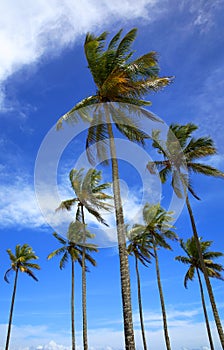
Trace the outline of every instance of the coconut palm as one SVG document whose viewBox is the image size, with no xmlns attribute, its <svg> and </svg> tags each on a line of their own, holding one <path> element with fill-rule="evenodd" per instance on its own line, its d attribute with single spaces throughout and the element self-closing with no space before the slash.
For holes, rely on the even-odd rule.
<svg viewBox="0 0 224 350">
<path fill-rule="evenodd" d="M 35 254 L 31 247 L 27 244 L 22 245 L 18 244 L 15 249 L 15 254 L 12 253 L 11 249 L 7 249 L 8 254 L 11 262 L 11 266 L 6 272 L 4 276 L 5 282 L 9 283 L 8 275 L 11 271 L 15 271 L 14 285 L 12 297 L 9 317 L 9 321 L 6 341 L 5 350 L 8 350 L 9 348 L 11 329 L 13 313 L 15 299 L 19 272 L 25 273 L 36 281 L 38 281 L 37 277 L 34 274 L 32 270 L 35 269 L 40 269 L 40 266 L 38 264 L 30 262 L 30 260 L 36 260 L 39 258 Z"/>
<path fill-rule="evenodd" d="M 199 258 L 197 247 L 194 236 L 185 242 L 181 239 L 180 244 L 187 256 L 178 256 L 174 259 L 190 266 L 185 275 L 184 282 L 185 289 L 187 288 L 188 280 L 193 281 L 196 272 L 198 278 L 201 296 L 202 303 L 205 319 L 208 336 L 211 350 L 214 350 L 214 346 L 211 333 L 208 317 L 204 295 L 203 287 L 200 274 L 202 270 Z M 202 253 L 208 276 L 214 278 L 223 279 L 220 272 L 224 270 L 221 264 L 214 263 L 212 259 L 220 257 L 224 255 L 223 253 L 211 251 L 208 249 L 211 247 L 212 241 L 202 241 L 202 238 L 199 238 Z"/>
<path fill-rule="evenodd" d="M 82 251 L 82 301 L 83 323 L 83 340 L 84 350 L 88 350 L 87 323 L 86 293 L 86 279 L 85 256 L 85 245 L 86 241 L 85 222 L 84 208 L 100 222 L 107 225 L 98 210 L 103 210 L 110 211 L 112 206 L 105 201 L 113 198 L 104 192 L 104 191 L 110 187 L 110 183 L 100 183 L 102 179 L 101 171 L 97 171 L 96 169 L 89 169 L 84 175 L 84 170 L 83 168 L 79 170 L 75 169 L 71 169 L 69 176 L 72 189 L 75 193 L 76 197 L 66 200 L 62 202 L 57 210 L 64 209 L 70 211 L 75 205 L 76 215 L 76 221 L 80 220 L 84 226 L 82 231 L 83 235 L 82 241 L 84 245 Z"/>
<path fill-rule="evenodd" d="M 144 266 L 148 267 L 148 264 L 151 263 L 151 258 L 152 254 L 151 252 L 152 246 L 151 241 L 148 240 L 146 236 L 144 236 L 144 228 L 140 225 L 134 225 L 127 233 L 128 243 L 127 247 L 127 251 L 129 255 L 134 256 L 135 260 L 135 268 L 137 280 L 138 300 L 139 312 L 143 344 L 144 350 L 147 350 L 147 345 L 144 327 L 144 322 L 142 306 L 141 287 L 141 282 L 138 262 L 141 262 Z"/>
<path fill-rule="evenodd" d="M 154 140 L 153 145 L 164 158 L 162 161 L 149 162 L 147 166 L 150 173 L 155 173 L 155 165 L 160 171 L 160 177 L 162 182 L 165 183 L 170 173 L 172 176 L 172 185 L 177 196 L 180 197 L 186 194 L 186 203 L 191 223 L 193 233 L 198 252 L 202 271 L 205 279 L 206 285 L 210 300 L 217 329 L 222 346 L 224 349 L 224 335 L 219 315 L 206 267 L 204 261 L 199 240 L 193 212 L 190 203 L 188 191 L 194 198 L 199 199 L 192 187 L 191 182 L 191 177 L 192 173 L 223 178 L 224 177 L 224 173 L 211 166 L 206 163 L 198 162 L 197 161 L 208 156 L 216 155 L 217 151 L 213 141 L 210 137 L 202 137 L 196 138 L 192 137 L 192 133 L 197 130 L 197 126 L 191 123 L 184 125 L 172 124 L 169 129 L 166 140 L 161 140 L 158 130 L 152 136 Z M 185 173 L 186 167 L 189 173 L 189 179 L 187 179 L 186 172 Z"/>
<path fill-rule="evenodd" d="M 159 68 L 157 62 L 157 57 L 155 52 L 150 52 L 142 56 L 132 60 L 133 51 L 131 49 L 131 45 L 135 39 L 137 30 L 132 28 L 122 39 L 121 37 L 122 29 L 114 36 L 105 50 L 107 33 L 105 32 L 98 36 L 88 33 L 85 41 L 84 48 L 89 68 L 91 72 L 97 88 L 96 94 L 86 98 L 77 104 L 58 121 L 58 127 L 59 129 L 64 121 L 71 122 L 78 122 L 80 119 L 90 124 L 86 144 L 88 157 L 92 163 L 96 156 L 105 163 L 109 163 L 107 159 L 111 159 L 113 187 L 119 253 L 123 310 L 125 341 L 126 350 L 134 350 L 135 346 L 133 329 L 129 271 L 126 247 L 124 217 L 120 192 L 118 162 L 116 154 L 116 149 L 114 137 L 114 130 L 112 124 L 126 137 L 131 141 L 144 144 L 144 139 L 149 136 L 139 129 L 138 123 L 135 118 L 139 112 L 139 107 L 151 104 L 141 99 L 145 95 L 152 91 L 157 91 L 170 83 L 171 78 L 167 77 L 158 77 Z M 154 116 L 145 110 L 141 109 L 141 115 L 155 120 Z M 91 153 L 92 145 L 94 145 L 95 154 Z M 109 146 L 109 158 L 106 154 Z"/>
<path fill-rule="evenodd" d="M 85 250 L 85 262 L 88 261 L 94 266 L 96 266 L 96 261 L 91 257 L 90 252 L 98 252 L 96 245 L 88 243 L 87 242 L 83 243 L 83 234 L 85 234 L 86 238 L 93 238 L 94 234 L 93 236 L 80 221 L 75 221 L 70 224 L 67 235 L 67 239 L 63 238 L 55 232 L 53 234 L 54 236 L 62 246 L 54 251 L 48 255 L 47 260 L 59 255 L 62 255 L 59 266 L 62 270 L 70 258 L 71 264 L 71 317 L 72 339 L 72 350 L 75 350 L 75 309 L 74 305 L 75 283 L 75 262 L 78 262 L 81 267 L 83 267 L 83 250 Z M 85 264 L 85 270 L 87 270 L 86 263 Z M 83 233 L 84 229 L 86 231 Z"/>
<path fill-rule="evenodd" d="M 163 319 L 163 324 L 165 341 L 167 350 L 171 350 L 170 340 L 169 338 L 167 320 L 165 304 L 162 286 L 160 274 L 159 261 L 157 250 L 161 247 L 170 250 L 172 250 L 171 246 L 167 243 L 166 239 L 176 240 L 178 236 L 174 233 L 173 228 L 174 228 L 171 223 L 173 221 L 172 212 L 168 212 L 163 209 L 160 204 L 152 205 L 146 203 L 143 209 L 143 217 L 145 225 L 144 233 L 147 237 L 148 240 L 151 240 L 153 248 L 153 252 L 155 259 L 157 280 Z"/>
</svg>

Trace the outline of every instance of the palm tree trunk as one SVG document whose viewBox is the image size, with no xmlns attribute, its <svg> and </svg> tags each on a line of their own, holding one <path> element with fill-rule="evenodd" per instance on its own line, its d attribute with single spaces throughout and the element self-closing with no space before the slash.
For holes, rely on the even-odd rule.
<svg viewBox="0 0 224 350">
<path fill-rule="evenodd" d="M 12 320 L 14 305 L 16 292 L 18 276 L 18 272 L 19 272 L 18 268 L 16 268 L 16 272 L 14 282 L 13 294 L 12 295 L 11 305 L 9 319 L 8 329 L 7 333 L 7 337 L 6 341 L 5 350 L 8 350 L 9 346 L 10 337 L 11 331 Z"/>
<path fill-rule="evenodd" d="M 142 308 L 141 290 L 140 277 L 139 271 L 138 268 L 138 260 L 136 256 L 135 257 L 135 267 L 137 279 L 138 297 L 139 310 L 140 320 L 142 336 L 144 350 L 147 350 L 147 346 L 145 334 L 144 327 L 143 313 Z"/>
<path fill-rule="evenodd" d="M 86 287 L 86 273 L 85 254 L 85 249 L 83 246 L 82 257 L 82 303 L 83 323 L 83 346 L 84 350 L 88 350 L 88 346 L 87 327 L 87 314 Z M 84 226 L 85 224 L 84 213 L 83 205 L 81 204 L 82 222 Z M 84 232 L 83 242 L 84 245 L 86 240 L 86 239 Z M 84 227 L 84 231 L 85 233 L 85 226 Z"/>
<path fill-rule="evenodd" d="M 198 236 L 196 227 L 192 210 L 190 204 L 188 196 L 186 198 L 186 202 L 191 222 L 194 237 L 195 237 L 196 244 L 199 256 L 200 264 L 201 264 L 202 272 L 203 272 L 210 301 L 213 313 L 214 318 L 222 347 L 224 350 L 224 335 L 219 315 L 216 305 L 214 297 L 212 288 L 207 272 L 202 253 L 199 238 Z"/>
<path fill-rule="evenodd" d="M 165 305 L 162 287 L 160 275 L 159 264 L 157 251 L 155 243 L 155 239 L 153 236 L 153 247 L 156 265 L 156 269 L 157 281 L 160 299 L 161 307 L 162 311 L 163 321 L 164 334 L 166 345 L 167 350 L 171 350 L 170 340 L 169 338 L 167 321 Z"/>
<path fill-rule="evenodd" d="M 71 320 L 72 336 L 72 350 L 75 350 L 75 324 L 74 305 L 74 273 L 75 275 L 74 268 L 74 262 L 72 258 L 72 281 L 71 298 Z"/>
<path fill-rule="evenodd" d="M 209 340 L 210 346 L 210 350 L 214 350 L 214 347 L 211 332 L 208 318 L 206 306 L 204 296 L 203 288 L 200 275 L 198 268 L 196 268 L 196 270 L 198 277 L 200 289 L 201 296 L 203 309 L 205 318 L 206 326 Z"/>
<path fill-rule="evenodd" d="M 126 240 L 124 220 L 123 210 L 122 205 L 120 191 L 119 177 L 118 166 L 118 162 L 116 156 L 116 151 L 113 133 L 112 126 L 110 122 L 110 118 L 107 111 L 106 115 L 109 138 L 110 146 L 110 151 L 112 167 L 112 172 L 113 188 L 115 211 L 118 243 L 119 255 L 120 267 L 121 289 L 122 300 L 123 310 L 124 330 L 125 340 L 125 350 L 135 350 L 135 345 L 133 325 L 132 314 L 131 298 L 130 281 L 128 258 L 126 247 Z"/>
</svg>

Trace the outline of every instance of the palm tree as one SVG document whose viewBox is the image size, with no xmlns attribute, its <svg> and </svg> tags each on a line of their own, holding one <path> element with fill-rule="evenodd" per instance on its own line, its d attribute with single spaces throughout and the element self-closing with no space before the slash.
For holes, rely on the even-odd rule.
<svg viewBox="0 0 224 350">
<path fill-rule="evenodd" d="M 147 240 L 143 234 L 145 229 L 140 225 L 134 225 L 127 233 L 128 242 L 127 251 L 129 255 L 134 256 L 135 260 L 135 268 L 137 279 L 138 301 L 140 320 L 143 344 L 144 350 L 147 350 L 147 344 L 145 335 L 144 324 L 142 305 L 141 288 L 141 283 L 138 262 L 140 261 L 144 266 L 148 267 L 148 264 L 151 263 L 151 255 L 152 255 L 151 251 L 152 247 L 151 242 Z"/>
<path fill-rule="evenodd" d="M 198 252 L 197 247 L 194 236 L 185 242 L 181 239 L 180 244 L 187 256 L 178 256 L 174 259 L 190 266 L 185 275 L 184 284 L 185 288 L 187 288 L 187 284 L 189 280 L 193 281 L 196 272 L 198 278 L 201 296 L 206 325 L 210 346 L 211 350 L 214 350 L 214 346 L 211 333 L 207 312 L 202 283 L 200 275 L 200 270 L 202 271 Z M 211 277 L 221 279 L 223 280 L 223 278 L 220 273 L 220 272 L 224 270 L 221 264 L 214 263 L 212 259 L 217 258 L 224 255 L 223 253 L 218 252 L 208 251 L 213 241 L 202 241 L 202 238 L 199 238 L 203 257 L 205 266 L 206 266 L 208 276 Z"/>
<path fill-rule="evenodd" d="M 93 236 L 86 228 L 83 224 L 78 221 L 70 223 L 67 235 L 67 239 L 63 238 L 55 232 L 53 234 L 54 236 L 62 246 L 49 254 L 47 258 L 48 260 L 58 255 L 62 255 L 59 266 L 62 270 L 70 258 L 71 262 L 71 317 L 72 339 L 72 350 L 75 350 L 75 309 L 74 305 L 75 279 L 75 262 L 77 261 L 82 268 L 83 264 L 83 250 L 85 250 L 85 262 L 86 260 L 96 267 L 96 262 L 91 256 L 88 252 L 98 252 L 96 245 L 88 243 L 83 243 L 83 234 L 85 234 L 86 238 L 93 238 Z M 85 271 L 87 269 L 85 263 Z M 84 229 L 86 231 L 83 233 Z"/>
<path fill-rule="evenodd" d="M 172 185 L 177 196 L 182 197 L 181 187 L 185 187 L 186 203 L 191 223 L 193 233 L 198 252 L 202 271 L 205 279 L 206 285 L 210 300 L 217 329 L 222 346 L 224 349 L 224 335 L 220 319 L 209 278 L 202 254 L 200 242 L 198 235 L 193 213 L 190 203 L 188 192 L 197 199 L 199 199 L 192 187 L 191 181 L 187 181 L 187 177 L 183 170 L 187 168 L 190 176 L 193 173 L 224 178 L 224 173 L 205 163 L 197 162 L 197 160 L 213 155 L 217 153 L 213 140 L 209 137 L 204 137 L 196 138 L 192 137 L 192 133 L 197 130 L 197 126 L 191 123 L 184 125 L 172 124 L 169 129 L 166 141 L 160 140 L 158 131 L 155 131 L 152 136 L 153 140 L 153 145 L 164 158 L 163 160 L 148 163 L 147 167 L 151 173 L 155 173 L 155 166 L 159 167 L 161 181 L 164 183 L 167 179 L 169 174 L 172 173 Z"/>
<path fill-rule="evenodd" d="M 13 291 L 12 297 L 9 317 L 9 321 L 6 341 L 5 350 L 8 350 L 9 346 L 11 330 L 12 321 L 14 305 L 16 293 L 18 278 L 18 274 L 19 272 L 23 272 L 30 276 L 31 277 L 36 281 L 38 281 L 37 277 L 33 273 L 32 269 L 40 269 L 40 265 L 30 262 L 30 260 L 37 260 L 38 258 L 35 254 L 31 247 L 27 244 L 22 245 L 18 244 L 15 249 L 15 254 L 12 253 L 11 249 L 7 249 L 7 252 L 9 256 L 11 262 L 11 266 L 6 272 L 4 276 L 5 281 L 9 284 L 8 275 L 11 271 L 15 271 L 15 275 Z"/>
<path fill-rule="evenodd" d="M 157 281 L 159 293 L 162 312 L 163 320 L 164 335 L 165 339 L 166 345 L 167 350 L 171 350 L 170 340 L 169 338 L 167 321 L 165 304 L 160 274 L 158 254 L 157 251 L 160 247 L 170 250 L 172 250 L 171 246 L 166 242 L 166 239 L 176 240 L 177 237 L 173 230 L 173 226 L 170 224 L 173 220 L 172 213 L 164 210 L 159 204 L 155 205 L 151 205 L 146 203 L 143 209 L 143 217 L 145 224 L 144 233 L 150 241 L 151 240 L 153 248 L 153 253 L 155 258 L 156 268 Z"/>
<path fill-rule="evenodd" d="M 108 163 L 107 148 L 109 146 L 110 157 L 111 161 L 114 199 L 119 253 L 121 281 L 121 292 L 122 296 L 125 342 L 126 350 L 135 350 L 130 288 L 130 281 L 125 232 L 124 218 L 120 191 L 118 162 L 116 154 L 116 149 L 114 137 L 113 123 L 120 132 L 131 141 L 144 144 L 144 139 L 149 136 L 138 128 L 138 124 L 135 120 L 137 114 L 140 108 L 134 109 L 138 107 L 151 104 L 140 98 L 152 91 L 157 91 L 167 85 L 171 82 L 171 78 L 167 77 L 160 78 L 158 75 L 159 69 L 155 52 L 150 52 L 136 59 L 131 60 L 133 53 L 131 49 L 131 45 L 135 39 L 137 30 L 132 28 L 122 39 L 121 37 L 122 29 L 117 33 L 109 43 L 107 49 L 105 49 L 107 33 L 105 32 L 98 36 L 88 33 L 85 41 L 84 48 L 89 68 L 91 72 L 97 88 L 96 94 L 86 98 L 77 104 L 58 121 L 58 127 L 59 129 L 64 121 L 71 121 L 78 122 L 79 119 L 90 123 L 86 144 L 88 157 L 92 163 L 95 159 L 89 146 L 95 145 L 96 152 L 96 156 L 106 164 Z M 141 113 L 147 118 L 155 119 L 153 115 L 145 110 L 141 109 Z M 89 109 L 94 112 L 92 117 L 89 112 Z"/>
<path fill-rule="evenodd" d="M 83 338 L 84 350 L 88 350 L 87 323 L 86 291 L 86 273 L 85 260 L 86 248 L 85 250 L 86 239 L 85 222 L 84 208 L 91 214 L 100 222 L 107 225 L 99 212 L 100 209 L 110 211 L 112 206 L 105 201 L 113 198 L 103 191 L 107 189 L 111 186 L 110 183 L 99 183 L 102 179 L 101 171 L 97 171 L 96 169 L 89 169 L 84 175 L 84 169 L 77 170 L 72 168 L 69 175 L 71 186 L 76 195 L 74 198 L 66 200 L 62 202 L 57 210 L 62 209 L 71 210 L 75 204 L 77 204 L 76 213 L 76 221 L 80 220 L 83 224 L 83 228 L 82 232 L 83 234 L 82 241 L 83 245 L 82 254 L 82 301 L 83 323 Z"/>
</svg>

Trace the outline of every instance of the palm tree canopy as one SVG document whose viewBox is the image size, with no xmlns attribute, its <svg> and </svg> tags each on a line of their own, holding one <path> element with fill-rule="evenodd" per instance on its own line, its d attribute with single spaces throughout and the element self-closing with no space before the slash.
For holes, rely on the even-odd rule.
<svg viewBox="0 0 224 350">
<path fill-rule="evenodd" d="M 11 249 L 7 249 L 7 252 L 9 256 L 11 263 L 11 268 L 9 268 L 6 272 L 4 277 L 5 281 L 9 283 L 8 276 L 8 275 L 12 270 L 15 271 L 20 270 L 18 271 L 23 272 L 27 274 L 35 280 L 38 281 L 37 277 L 33 273 L 32 269 L 35 269 L 40 270 L 40 266 L 38 264 L 30 262 L 30 260 L 37 260 L 38 258 L 32 248 L 27 244 L 22 245 L 18 244 L 15 249 L 15 253 L 16 254 L 12 253 Z"/>
<path fill-rule="evenodd" d="M 154 255 L 151 253 L 152 247 L 152 243 L 144 234 L 145 229 L 144 225 L 135 224 L 131 229 L 126 232 L 127 237 L 128 241 L 127 251 L 129 255 L 133 255 L 145 266 L 147 266 L 147 264 L 151 263 L 151 257 Z"/>
<path fill-rule="evenodd" d="M 147 266 L 147 263 L 151 263 L 150 258 L 155 255 L 151 251 L 153 248 L 153 243 L 157 245 L 165 248 L 171 250 L 171 246 L 166 242 L 166 237 L 173 240 L 177 239 L 177 236 L 172 229 L 174 228 L 171 222 L 173 221 L 172 212 L 166 212 L 159 204 L 153 205 L 146 203 L 143 209 L 143 214 L 144 224 L 135 224 L 131 229 L 127 231 L 127 238 L 129 242 L 127 249 L 128 253 L 135 256 L 140 260 L 143 265 Z"/>
<path fill-rule="evenodd" d="M 106 48 L 105 48 L 108 35 L 107 31 L 98 36 L 87 32 L 84 47 L 85 55 L 94 81 L 97 87 L 97 91 L 96 95 L 90 96 L 79 103 L 62 118 L 65 119 L 76 110 L 100 102 L 123 102 L 133 104 L 139 106 L 151 104 L 148 102 L 140 100 L 140 97 L 145 95 L 152 91 L 156 91 L 167 85 L 172 81 L 172 77 L 158 77 L 159 69 L 157 55 L 154 51 L 147 53 L 136 59 L 131 60 L 134 53 L 131 46 L 136 38 L 137 31 L 136 27 L 127 33 L 123 38 L 121 38 L 122 30 L 119 31 L 112 39 Z"/>
<path fill-rule="evenodd" d="M 153 147 L 162 155 L 164 159 L 160 161 L 150 162 L 148 163 L 147 167 L 150 173 L 155 173 L 155 166 L 159 169 L 160 176 L 162 183 L 166 182 L 168 176 L 172 171 L 172 183 L 175 192 L 178 197 L 182 197 L 183 192 L 180 187 L 186 186 L 190 192 L 195 198 L 199 199 L 193 189 L 186 173 L 184 173 L 183 168 L 187 168 L 189 175 L 192 173 L 197 173 L 209 176 L 224 177 L 224 173 L 213 167 L 205 163 L 197 162 L 199 159 L 217 154 L 217 150 L 212 139 L 209 137 L 203 137 L 195 138 L 191 134 L 199 128 L 191 123 L 183 125 L 175 124 L 171 124 L 168 131 L 166 140 L 161 140 L 159 131 L 154 131 L 153 136 Z"/>
<path fill-rule="evenodd" d="M 171 250 L 171 246 L 166 242 L 166 238 L 173 240 L 177 239 L 177 234 L 173 231 L 174 227 L 172 224 L 173 219 L 172 212 L 168 212 L 160 206 L 160 204 L 151 205 L 148 203 L 146 203 L 143 209 L 143 217 L 145 224 L 145 228 L 144 235 L 154 239 L 154 243 L 157 245 L 165 248 Z"/>
<path fill-rule="evenodd" d="M 75 204 L 78 204 L 78 208 L 76 214 L 76 219 L 80 220 L 81 216 L 80 205 L 84 206 L 90 214 L 92 214 L 98 221 L 107 225 L 106 223 L 98 211 L 101 209 L 102 210 L 110 211 L 113 206 L 105 201 L 114 198 L 104 192 L 104 191 L 111 187 L 110 183 L 99 183 L 102 179 L 102 172 L 95 169 L 89 169 L 84 175 L 84 170 L 83 168 L 79 170 L 75 169 L 71 170 L 69 175 L 71 186 L 77 197 L 63 201 L 62 202 L 57 210 L 61 209 L 65 209 L 70 211 Z"/>
<path fill-rule="evenodd" d="M 80 119 L 90 124 L 86 145 L 87 149 L 98 141 L 102 141 L 101 145 L 97 148 L 97 157 L 106 164 L 108 163 L 106 155 L 108 132 L 106 122 L 106 108 L 104 103 L 111 102 L 107 107 L 113 122 L 118 130 L 126 137 L 130 140 L 144 145 L 144 140 L 149 137 L 144 131 L 140 130 L 136 117 L 141 110 L 141 116 L 158 121 L 156 117 L 148 111 L 141 109 L 135 107 L 150 105 L 151 103 L 142 99 L 147 93 L 158 91 L 167 85 L 172 81 L 172 77 L 158 77 L 159 69 L 156 51 L 153 51 L 135 59 L 132 59 L 134 51 L 130 48 L 136 37 L 137 29 L 133 28 L 121 39 L 122 29 L 117 33 L 108 44 L 106 49 L 106 44 L 108 33 L 105 32 L 98 36 L 88 33 L 85 40 L 84 49 L 89 68 L 97 88 L 96 94 L 88 97 L 76 104 L 73 108 L 60 118 L 57 124 L 58 130 L 62 125 L 63 121 L 76 123 Z M 94 156 L 88 152 L 87 154 L 90 161 L 94 163 Z"/>
<path fill-rule="evenodd" d="M 97 246 L 88 242 L 83 242 L 83 234 L 88 239 L 94 238 L 94 235 L 89 232 L 86 227 L 87 226 L 76 220 L 75 222 L 71 222 L 68 229 L 67 235 L 67 239 L 62 237 L 54 231 L 53 235 L 58 241 L 62 246 L 49 254 L 47 258 L 48 260 L 56 256 L 62 255 L 59 266 L 62 270 L 70 258 L 73 262 L 77 261 L 82 267 L 82 253 L 85 248 L 85 260 L 89 262 L 94 266 L 96 266 L 96 262 L 89 253 L 94 252 L 98 252 Z M 87 266 L 85 271 L 88 271 Z"/>
<path fill-rule="evenodd" d="M 190 266 L 185 276 L 184 281 L 184 285 L 187 289 L 187 284 L 189 280 L 193 281 L 195 274 L 195 270 L 198 269 L 202 270 L 199 255 L 194 236 L 185 242 L 181 238 L 180 243 L 182 248 L 185 252 L 187 256 L 178 256 L 174 259 Z M 224 280 L 221 274 L 224 270 L 221 264 L 214 263 L 213 260 L 224 255 L 224 253 L 211 251 L 209 250 L 212 244 L 212 241 L 204 241 L 199 237 L 202 254 L 208 275 L 210 277 L 219 279 Z"/>
</svg>

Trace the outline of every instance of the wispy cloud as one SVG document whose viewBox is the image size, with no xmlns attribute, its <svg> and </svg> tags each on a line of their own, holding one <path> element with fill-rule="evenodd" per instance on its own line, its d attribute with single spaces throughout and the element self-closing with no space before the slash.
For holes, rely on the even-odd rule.
<svg viewBox="0 0 224 350">
<path fill-rule="evenodd" d="M 223 72 L 224 66 L 220 64 L 220 67 L 212 71 L 202 83 L 200 92 L 198 94 L 194 94 L 190 102 L 194 110 L 195 118 L 195 123 L 200 125 L 200 133 L 204 135 L 208 135 L 212 137 L 220 153 L 224 154 L 223 131 L 223 108 L 224 110 L 223 96 L 222 92 L 224 88 L 224 81 Z M 219 159 L 216 157 L 211 157 L 214 161 Z M 203 120 L 203 123 L 200 121 Z"/>
<path fill-rule="evenodd" d="M 61 328 L 60 332 L 55 333 L 47 326 L 42 325 L 36 326 L 26 325 L 28 326 L 13 326 L 12 335 L 11 350 L 69 350 L 70 338 L 70 334 Z M 180 350 L 207 349 L 208 344 L 205 326 L 203 322 L 197 322 L 194 318 L 197 314 L 199 310 L 192 310 L 188 312 L 178 310 L 174 310 L 173 315 L 169 317 L 169 332 L 173 350 Z M 91 350 L 118 350 L 123 349 L 124 340 L 122 329 L 116 329 L 106 324 L 104 326 L 93 329 L 89 329 L 89 342 Z M 146 336 L 148 344 L 155 350 L 162 350 L 164 347 L 164 342 L 161 317 L 159 314 L 145 313 L 146 327 Z M 136 349 L 141 349 L 142 345 L 141 334 L 139 325 L 136 325 L 135 333 L 136 345 Z M 214 324 L 212 321 L 211 326 L 213 334 L 215 346 L 216 350 L 221 350 Z M 81 349 L 81 332 L 77 332 L 77 350 Z M 7 325 L 0 325 L 1 334 L 5 331 Z M 155 323 L 156 327 L 148 322 L 148 318 Z M 0 342 L 0 349 L 3 350 L 3 344 Z M 135 324 L 138 319 L 136 317 Z"/>
</svg>

